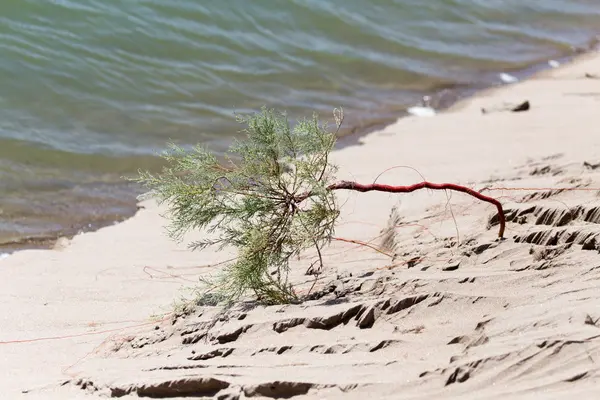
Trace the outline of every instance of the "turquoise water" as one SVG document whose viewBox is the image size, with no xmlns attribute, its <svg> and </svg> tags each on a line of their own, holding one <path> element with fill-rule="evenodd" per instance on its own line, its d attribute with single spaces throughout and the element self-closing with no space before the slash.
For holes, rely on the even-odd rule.
<svg viewBox="0 0 600 400">
<path fill-rule="evenodd" d="M 572 54 L 575 48 L 584 48 L 600 30 L 600 3 L 596 0 L 374 0 L 370 1 L 344 0 L 3 0 L 0 4 L 0 242 L 92 228 L 131 214 L 135 209 L 135 190 L 120 179 L 140 168 L 153 168 L 158 164 L 154 154 L 171 140 L 184 144 L 202 142 L 220 152 L 240 128 L 234 123 L 234 112 L 254 111 L 264 105 L 288 110 L 292 116 L 317 111 L 327 118 L 335 106 L 345 108 L 347 129 L 359 131 L 395 118 L 425 94 L 492 84 L 500 71 L 517 71 L 552 58 Z"/>
</svg>

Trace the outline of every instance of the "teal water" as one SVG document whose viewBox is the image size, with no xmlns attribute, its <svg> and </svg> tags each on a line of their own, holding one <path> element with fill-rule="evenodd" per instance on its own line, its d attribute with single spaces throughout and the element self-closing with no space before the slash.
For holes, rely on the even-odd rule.
<svg viewBox="0 0 600 400">
<path fill-rule="evenodd" d="M 0 244 L 25 237 L 52 236 L 58 232 L 92 228 L 131 214 L 135 209 L 135 190 L 120 179 L 140 168 L 153 168 L 158 164 L 154 155 L 170 139 L 186 145 L 201 142 L 220 152 L 240 128 L 234 123 L 234 112 L 255 111 L 264 105 L 288 110 L 292 116 L 317 112 L 328 117 L 334 107 L 344 107 L 347 129 L 357 131 L 395 118 L 424 95 L 457 88 L 485 86 L 495 82 L 500 71 L 517 71 L 587 46 L 600 29 L 600 2 L 593 0 L 295 0 L 3 0 L 0 4 Z"/>
</svg>

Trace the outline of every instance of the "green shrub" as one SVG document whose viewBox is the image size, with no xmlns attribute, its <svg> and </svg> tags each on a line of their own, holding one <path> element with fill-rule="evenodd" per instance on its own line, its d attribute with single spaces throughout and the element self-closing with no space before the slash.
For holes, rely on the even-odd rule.
<svg viewBox="0 0 600 400">
<path fill-rule="evenodd" d="M 210 283 L 217 292 L 232 301 L 251 291 L 264 303 L 270 304 L 294 302 L 298 300 L 288 280 L 290 260 L 309 248 L 315 248 L 320 257 L 322 247 L 330 241 L 339 212 L 333 192 L 327 189 L 334 180 L 335 167 L 329 163 L 329 155 L 335 143 L 336 135 L 320 124 L 316 116 L 302 120 L 291 126 L 285 114 L 264 108 L 260 113 L 238 118 L 240 123 L 246 124 L 246 140 L 236 142 L 221 160 L 203 146 L 196 146 L 190 152 L 172 144 L 163 155 L 167 165 L 158 175 L 142 171 L 136 180 L 150 190 L 146 197 L 154 197 L 167 208 L 166 217 L 170 219 L 169 234 L 174 240 L 182 240 L 189 230 L 205 229 L 206 239 L 189 244 L 192 249 L 202 249 L 211 246 L 227 247 L 232 246 L 237 249 L 237 259 L 226 265 L 220 276 Z M 335 113 L 337 129 L 341 123 L 341 113 Z"/>
<path fill-rule="evenodd" d="M 315 249 L 322 267 L 321 249 L 330 242 L 339 213 L 334 194 L 334 190 L 350 190 L 360 192 L 410 193 L 420 189 L 449 190 L 464 193 L 495 206 L 498 214 L 490 220 L 491 225 L 499 225 L 498 238 L 502 239 L 505 231 L 506 219 L 501 202 L 466 186 L 450 183 L 434 183 L 425 181 L 405 186 L 394 186 L 376 183 L 368 184 L 346 181 L 335 181 L 335 168 L 328 160 L 337 136 L 320 124 L 316 116 L 302 120 L 291 127 L 285 115 L 265 108 L 261 113 L 239 118 L 239 122 L 246 124 L 247 140 L 236 142 L 220 162 L 214 154 L 199 145 L 189 152 L 174 145 L 163 155 L 168 166 L 158 175 L 142 172 L 136 180 L 151 190 L 147 195 L 166 205 L 170 221 L 169 232 L 172 238 L 181 241 L 189 230 L 205 229 L 206 239 L 189 244 L 194 249 L 202 249 L 208 246 L 231 247 L 237 248 L 237 259 L 226 265 L 218 280 L 208 282 L 215 290 L 215 298 L 234 301 L 251 290 L 265 304 L 277 304 L 299 301 L 288 280 L 290 260 L 311 247 Z M 334 115 L 338 130 L 344 116 L 337 111 Z"/>
</svg>

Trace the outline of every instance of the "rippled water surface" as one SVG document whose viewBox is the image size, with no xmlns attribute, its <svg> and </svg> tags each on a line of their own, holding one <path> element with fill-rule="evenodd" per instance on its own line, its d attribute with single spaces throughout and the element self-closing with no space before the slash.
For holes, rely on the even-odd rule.
<svg viewBox="0 0 600 400">
<path fill-rule="evenodd" d="M 265 105 L 288 110 L 293 116 L 317 111 L 327 117 L 335 106 L 345 108 L 347 127 L 359 129 L 394 118 L 424 95 L 460 87 L 474 87 L 493 83 L 500 71 L 514 71 L 573 52 L 573 47 L 585 47 L 600 30 L 600 3 L 596 0 L 284 0 L 3 0 L 0 4 L 0 243 L 23 237 L 52 235 L 107 223 L 135 211 L 135 191 L 120 178 L 140 168 L 153 168 L 158 164 L 154 154 L 170 140 L 186 143 L 202 142 L 221 151 L 239 128 L 233 118 L 235 112 L 254 111 Z"/>
</svg>

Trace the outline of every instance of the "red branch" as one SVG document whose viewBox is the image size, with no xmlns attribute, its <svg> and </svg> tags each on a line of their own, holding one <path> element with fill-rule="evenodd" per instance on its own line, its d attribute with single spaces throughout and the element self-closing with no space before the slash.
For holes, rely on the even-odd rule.
<svg viewBox="0 0 600 400">
<path fill-rule="evenodd" d="M 327 190 L 338 190 L 342 189 L 351 190 L 362 192 L 375 191 L 395 193 L 408 193 L 425 188 L 437 190 L 449 190 L 466 193 L 482 201 L 490 203 L 496 206 L 498 211 L 499 229 L 498 237 L 502 238 L 504 234 L 506 220 L 501 203 L 497 200 L 491 197 L 487 196 L 467 187 L 455 184 L 447 183 L 442 183 L 438 184 L 425 181 L 413 185 L 405 186 L 393 186 L 381 184 L 369 184 L 365 185 L 347 181 L 342 181 L 328 186 Z"/>
</svg>

